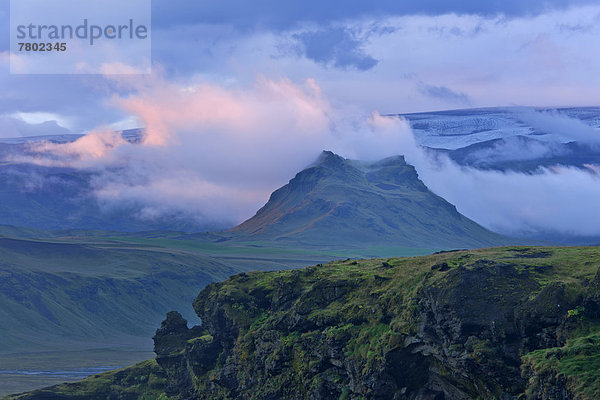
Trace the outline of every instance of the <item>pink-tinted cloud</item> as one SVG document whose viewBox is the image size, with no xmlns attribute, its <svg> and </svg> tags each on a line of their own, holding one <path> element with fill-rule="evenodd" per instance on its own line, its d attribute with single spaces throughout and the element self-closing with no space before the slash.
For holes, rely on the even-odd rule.
<svg viewBox="0 0 600 400">
<path fill-rule="evenodd" d="M 115 99 L 114 103 L 124 110 L 139 117 L 147 129 L 143 144 L 163 146 L 173 140 L 178 140 L 177 131 L 195 131 L 197 136 L 210 135 L 217 131 L 221 134 L 237 140 L 259 139 L 266 135 L 289 136 L 304 136 L 308 137 L 320 134 L 327 128 L 329 106 L 314 81 L 307 79 L 301 87 L 286 79 L 276 81 L 262 78 L 249 90 L 228 89 L 212 84 L 204 83 L 186 86 L 171 84 L 158 80 L 155 86 L 142 88 L 140 92 L 128 97 Z"/>
<path fill-rule="evenodd" d="M 66 143 L 57 143 L 45 141 L 41 142 L 33 142 L 28 147 L 31 152 L 38 153 L 43 157 L 44 154 L 52 154 L 58 156 L 62 156 L 64 162 L 71 163 L 80 167 L 85 166 L 87 162 L 97 160 L 103 160 L 111 155 L 112 150 L 127 143 L 121 136 L 121 134 L 106 128 L 93 131 L 72 142 Z"/>
</svg>

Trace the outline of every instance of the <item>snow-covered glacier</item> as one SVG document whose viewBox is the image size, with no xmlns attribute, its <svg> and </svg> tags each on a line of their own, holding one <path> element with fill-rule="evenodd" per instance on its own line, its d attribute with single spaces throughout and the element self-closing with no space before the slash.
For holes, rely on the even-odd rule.
<svg viewBox="0 0 600 400">
<path fill-rule="evenodd" d="M 539 141 L 566 143 L 575 141 L 571 131 L 581 127 L 581 124 L 597 130 L 598 138 L 600 142 L 600 107 L 562 108 L 493 107 L 495 108 L 468 109 L 445 111 L 404 114 L 395 114 L 399 117 L 403 117 L 409 121 L 419 144 L 429 147 L 452 150 L 466 147 L 473 144 L 516 136 L 528 136 Z M 552 127 L 553 120 L 558 122 Z M 573 129 L 567 129 L 571 123 Z"/>
</svg>

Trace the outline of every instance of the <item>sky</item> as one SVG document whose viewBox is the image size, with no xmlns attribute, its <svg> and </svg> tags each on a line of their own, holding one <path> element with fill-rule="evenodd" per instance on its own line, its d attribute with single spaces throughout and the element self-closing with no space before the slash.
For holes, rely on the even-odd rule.
<svg viewBox="0 0 600 400">
<path fill-rule="evenodd" d="M 374 159 L 406 151 L 408 124 L 392 125 L 382 115 L 436 110 L 496 106 L 597 106 L 600 81 L 600 5 L 597 0 L 461 1 L 436 0 L 416 1 L 313 1 L 240 0 L 210 1 L 156 0 L 152 2 L 152 73 L 147 75 L 10 75 L 8 34 L 0 36 L 0 137 L 28 136 L 36 134 L 93 132 L 88 138 L 68 146 L 47 146 L 37 150 L 67 157 L 68 165 L 105 171 L 97 181 L 98 197 L 109 203 L 143 198 L 148 201 L 143 215 L 154 215 L 171 206 L 235 223 L 248 217 L 267 200 L 270 192 L 285 183 L 324 149 L 332 149 L 349 158 Z M 147 134 L 141 146 L 133 147 L 111 133 L 114 129 L 145 127 Z M 9 31 L 9 1 L 1 0 L 0 28 Z M 57 162 L 54 156 L 36 161 L 43 163 Z M 469 216 L 469 206 L 456 205 Z"/>
<path fill-rule="evenodd" d="M 261 77 L 272 79 L 286 78 L 298 83 L 313 78 L 335 107 L 356 107 L 365 114 L 377 111 L 384 114 L 499 105 L 547 106 L 596 104 L 600 50 L 599 32 L 600 6 L 597 1 L 574 0 L 570 1 L 392 1 L 346 1 L 343 7 L 332 1 L 283 2 L 274 0 L 197 2 L 156 0 L 152 4 L 152 59 L 154 71 L 165 79 L 185 85 L 209 83 L 227 87 L 248 87 Z M 21 113 L 43 113 L 54 116 L 62 127 L 78 133 L 102 125 L 135 126 L 129 115 L 109 101 L 115 96 L 128 96 L 132 89 L 104 76 L 45 75 L 21 76 L 8 74 L 9 44 L 7 34 L 0 41 L 0 112 L 5 116 Z M 1 0 L 0 25 L 5 32 L 9 29 L 9 1 Z"/>
</svg>

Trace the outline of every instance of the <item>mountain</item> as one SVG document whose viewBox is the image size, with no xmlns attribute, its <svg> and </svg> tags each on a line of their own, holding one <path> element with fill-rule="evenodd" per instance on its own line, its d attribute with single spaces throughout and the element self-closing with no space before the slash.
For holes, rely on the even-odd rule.
<svg viewBox="0 0 600 400">
<path fill-rule="evenodd" d="M 37 142 L 70 143 L 84 136 L 70 134 L 6 139 L 0 139 L 0 220 L 0 225 L 10 225 L 45 230 L 61 230 L 70 229 L 123 231 L 174 230 L 188 232 L 193 232 L 223 229 L 231 227 L 219 223 L 199 221 L 183 212 L 172 212 L 149 218 L 142 216 L 140 211 L 144 205 L 131 201 L 108 206 L 98 199 L 96 192 L 101 175 L 96 169 L 83 169 L 66 166 L 39 165 L 30 161 L 40 155 L 31 150 L 31 144 Z M 141 130 L 133 129 L 120 132 L 122 138 L 133 144 L 138 143 L 141 139 Z M 110 171 L 119 176 L 118 167 Z"/>
<path fill-rule="evenodd" d="M 314 165 L 300 172 L 286 185 L 272 193 L 268 202 L 251 218 L 230 231 L 233 241 L 271 241 L 281 243 L 294 243 L 301 246 L 341 246 L 348 248 L 370 245 L 425 248 L 432 249 L 482 247 L 509 243 L 510 239 L 494 234 L 459 213 L 454 206 L 430 191 L 418 177 L 416 170 L 405 162 L 404 157 L 398 156 L 371 163 L 348 160 L 328 151 L 324 151 Z"/>
<path fill-rule="evenodd" d="M 124 398 L 299 400 L 304 399 L 427 400 L 499 399 L 590 400 L 600 398 L 600 248 L 505 247 L 501 248 L 447 252 L 423 257 L 340 261 L 298 270 L 244 273 L 204 288 L 193 303 L 203 325 L 190 328 L 178 311 L 169 312 L 154 337 L 156 359 L 128 368 L 91 377 L 84 380 L 6 398 L 10 400 Z"/>
</svg>

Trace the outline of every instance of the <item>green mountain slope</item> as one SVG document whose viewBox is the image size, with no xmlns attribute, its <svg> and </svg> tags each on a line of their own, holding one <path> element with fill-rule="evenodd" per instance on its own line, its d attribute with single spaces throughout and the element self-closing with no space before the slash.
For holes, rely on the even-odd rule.
<svg viewBox="0 0 600 400">
<path fill-rule="evenodd" d="M 94 181 L 99 178 L 98 174 L 89 170 L 66 167 L 50 167 L 3 161 L 0 150 L 0 224 L 21 226 L 45 230 L 82 229 L 97 229 L 123 231 L 162 230 L 178 230 L 192 232 L 230 228 L 230 223 L 215 223 L 207 221 L 200 221 L 192 215 L 177 211 L 151 219 L 140 217 L 140 211 L 144 205 L 140 203 L 115 204 L 110 207 L 104 206 L 96 196 Z"/>
<path fill-rule="evenodd" d="M 448 252 L 423 257 L 343 261 L 297 270 L 245 273 L 233 276 L 224 282 L 211 284 L 201 292 L 193 304 L 204 325 L 189 328 L 179 313 L 171 311 L 154 336 L 158 367 L 152 362 L 70 383 L 9 398 L 18 399 L 166 398 L 183 399 L 424 399 L 596 399 L 600 394 L 600 340 L 600 248 L 505 247 L 479 250 Z"/>
<path fill-rule="evenodd" d="M 233 235 L 233 240 L 271 241 L 281 243 L 293 243 L 300 246 L 335 246 L 348 248 L 372 245 L 436 249 L 449 248 L 472 248 L 511 243 L 510 239 L 494 234 L 457 212 L 455 207 L 430 191 L 419 179 L 414 168 L 406 163 L 403 157 L 391 157 L 375 163 L 364 163 L 347 160 L 330 152 L 323 152 L 318 161 L 312 166 L 300 172 L 286 185 L 274 192 L 265 206 L 259 210 L 255 216 L 230 231 Z"/>
<path fill-rule="evenodd" d="M 213 258 L 194 253 L 157 247 L 105 242 L 72 242 L 25 240 L 0 237 L 0 353 L 39 349 L 51 350 L 70 349 L 79 346 L 89 346 L 91 342 L 117 343 L 124 338 L 147 336 L 165 312 L 177 304 L 184 305 L 193 299 L 199 287 L 239 271 Z M 186 315 L 193 315 L 189 307 Z"/>
</svg>

